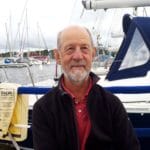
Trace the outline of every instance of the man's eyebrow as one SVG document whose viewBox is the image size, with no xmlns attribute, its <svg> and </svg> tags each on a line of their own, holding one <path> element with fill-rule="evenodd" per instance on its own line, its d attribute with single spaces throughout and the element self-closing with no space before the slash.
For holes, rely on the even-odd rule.
<svg viewBox="0 0 150 150">
<path fill-rule="evenodd" d="M 69 44 L 63 47 L 66 47 L 64 48 L 70 47 L 75 45 L 73 44 Z"/>
<path fill-rule="evenodd" d="M 88 46 L 89 48 L 90 44 L 81 44 L 81 46 Z"/>
</svg>

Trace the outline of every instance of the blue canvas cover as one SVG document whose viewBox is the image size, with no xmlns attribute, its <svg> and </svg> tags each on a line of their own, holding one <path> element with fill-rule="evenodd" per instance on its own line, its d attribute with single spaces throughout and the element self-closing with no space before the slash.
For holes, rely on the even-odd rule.
<svg viewBox="0 0 150 150">
<path fill-rule="evenodd" d="M 110 80 L 115 80 L 128 78 L 145 76 L 150 69 L 150 17 L 135 17 L 131 18 L 130 15 L 126 14 L 123 18 L 123 24 L 124 38 L 117 54 L 114 61 L 111 66 L 109 71 L 106 77 L 106 79 Z"/>
</svg>

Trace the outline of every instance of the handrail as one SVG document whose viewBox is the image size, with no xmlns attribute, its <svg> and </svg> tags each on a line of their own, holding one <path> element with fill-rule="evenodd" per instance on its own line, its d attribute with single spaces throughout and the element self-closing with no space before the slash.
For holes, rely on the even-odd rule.
<svg viewBox="0 0 150 150">
<path fill-rule="evenodd" d="M 134 128 L 136 133 L 139 138 L 143 138 L 150 137 L 150 128 Z"/>
<path fill-rule="evenodd" d="M 34 82 L 31 71 L 28 64 L 26 63 L 15 63 L 17 64 L 13 63 L 15 64 L 0 64 L 0 68 L 3 68 L 4 70 L 5 75 L 7 79 L 8 79 L 8 78 L 5 68 L 14 67 L 26 67 L 29 73 L 29 74 L 31 81 L 32 85 L 35 86 Z"/>
<path fill-rule="evenodd" d="M 138 94 L 145 93 L 150 93 L 150 86 L 113 86 L 111 87 L 103 87 L 107 90 L 112 92 L 113 93 L 117 93 L 120 94 L 118 93 L 122 94 L 120 93 L 129 94 L 135 94 L 140 93 Z M 35 87 L 29 86 L 27 87 L 19 87 L 18 90 L 18 94 L 44 94 L 53 89 L 51 88 L 53 87 L 43 87 L 37 86 Z"/>
<path fill-rule="evenodd" d="M 150 93 L 150 86 L 148 85 L 146 86 L 119 86 L 105 87 L 105 88 L 113 93 L 119 93 L 122 94 L 120 93 L 129 94 L 135 94 L 140 93 L 138 94 L 145 93 Z"/>
<path fill-rule="evenodd" d="M 53 89 L 49 87 L 43 87 L 35 86 L 37 87 L 30 86 L 28 87 L 19 87 L 18 90 L 18 94 L 44 94 L 51 90 Z"/>
</svg>

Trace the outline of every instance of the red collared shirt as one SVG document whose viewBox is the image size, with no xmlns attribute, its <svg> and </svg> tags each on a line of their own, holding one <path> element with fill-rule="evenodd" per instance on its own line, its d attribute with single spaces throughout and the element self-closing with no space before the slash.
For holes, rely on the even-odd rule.
<svg viewBox="0 0 150 150">
<path fill-rule="evenodd" d="M 90 90 L 93 84 L 92 83 L 92 79 L 90 79 L 90 83 L 86 93 L 83 100 L 80 102 L 78 102 L 76 98 L 73 94 L 74 93 L 71 93 L 67 87 L 65 87 L 63 79 L 61 82 L 63 89 L 69 94 L 70 94 L 74 102 L 75 113 L 76 115 L 77 127 L 79 138 L 80 146 L 80 150 L 85 150 L 85 144 L 91 128 L 91 124 L 88 113 L 87 108 L 87 97 Z"/>
</svg>

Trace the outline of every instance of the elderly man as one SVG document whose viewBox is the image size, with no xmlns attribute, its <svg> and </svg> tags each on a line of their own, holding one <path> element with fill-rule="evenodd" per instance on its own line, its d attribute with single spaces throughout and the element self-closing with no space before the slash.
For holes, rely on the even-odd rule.
<svg viewBox="0 0 150 150">
<path fill-rule="evenodd" d="M 61 65 L 63 72 L 62 76 L 60 77 L 58 86 L 56 87 L 45 95 L 34 105 L 33 112 L 33 138 L 34 146 L 35 150 L 140 150 L 140 146 L 133 129 L 132 125 L 122 104 L 118 98 L 112 94 L 101 87 L 100 85 L 96 84 L 99 79 L 94 73 L 90 72 L 93 58 L 94 58 L 96 49 L 94 47 L 91 35 L 88 29 L 78 26 L 69 26 L 61 31 L 58 35 L 57 44 L 57 49 L 55 52 L 55 56 L 57 63 Z"/>
</svg>

